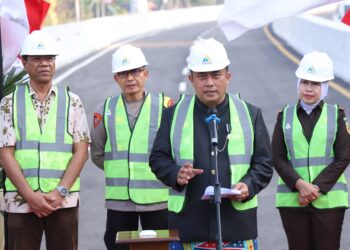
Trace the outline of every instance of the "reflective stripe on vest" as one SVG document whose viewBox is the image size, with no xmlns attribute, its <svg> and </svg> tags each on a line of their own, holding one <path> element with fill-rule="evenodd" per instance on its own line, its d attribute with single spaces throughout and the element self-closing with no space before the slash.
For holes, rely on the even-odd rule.
<svg viewBox="0 0 350 250">
<path fill-rule="evenodd" d="M 228 152 L 230 161 L 231 183 L 236 184 L 246 174 L 250 166 L 251 158 L 253 151 L 253 130 L 250 115 L 246 105 L 244 101 L 240 100 L 237 96 L 229 95 L 230 121 L 232 129 L 233 127 L 228 145 Z M 186 163 L 193 163 L 194 159 L 194 147 L 193 143 L 194 131 L 193 117 L 195 98 L 194 96 L 186 96 L 178 103 L 175 109 L 171 130 L 171 141 L 173 158 L 179 167 L 183 166 Z M 186 186 L 183 191 L 179 192 L 173 189 L 170 189 L 168 206 L 169 210 L 178 213 L 182 211 L 185 202 Z M 254 198 L 247 202 L 232 202 L 233 207 L 238 210 L 244 210 L 256 207 L 257 205 L 257 200 L 255 196 Z"/>
<path fill-rule="evenodd" d="M 288 159 L 290 163 L 303 180 L 311 183 L 320 173 L 324 168 L 334 160 L 334 156 L 333 147 L 337 131 L 338 109 L 337 105 L 331 105 L 324 103 L 321 114 L 315 126 L 309 144 L 304 135 L 302 126 L 297 116 L 297 106 L 286 106 L 283 112 L 283 129 L 288 155 Z M 325 195 L 323 194 L 311 204 L 317 208 L 322 209 L 338 207 L 348 207 L 348 197 L 346 180 L 344 174 L 342 174 L 330 191 Z M 276 198 L 276 207 L 299 207 L 298 198 L 298 192 L 290 190 L 288 186 L 279 177 Z"/>
<path fill-rule="evenodd" d="M 56 97 L 50 108 L 50 111 L 45 124 L 41 130 L 38 122 L 38 118 L 30 97 L 28 85 L 18 85 L 13 96 L 13 108 L 14 126 L 16 134 L 16 142 L 15 157 L 19 164 L 26 180 L 33 190 L 40 190 L 44 192 L 49 192 L 56 188 L 64 174 L 66 168 L 72 156 L 72 148 L 73 141 L 72 137 L 67 131 L 68 121 L 69 97 L 67 89 L 56 86 Z M 13 191 L 17 190 L 8 178 L 6 182 L 6 191 Z M 71 191 L 78 191 L 80 188 L 79 177 L 70 190 Z"/>
<path fill-rule="evenodd" d="M 147 94 L 132 132 L 130 130 L 126 109 L 122 96 L 117 96 L 106 100 L 104 115 L 105 126 L 107 133 L 107 141 L 105 146 L 104 167 L 106 179 L 106 185 L 105 196 L 106 200 L 131 200 L 138 204 L 150 204 L 164 202 L 168 200 L 168 188 L 157 179 L 149 167 L 149 157 L 160 123 L 163 106 L 163 98 L 162 94 L 156 95 Z"/>
</svg>

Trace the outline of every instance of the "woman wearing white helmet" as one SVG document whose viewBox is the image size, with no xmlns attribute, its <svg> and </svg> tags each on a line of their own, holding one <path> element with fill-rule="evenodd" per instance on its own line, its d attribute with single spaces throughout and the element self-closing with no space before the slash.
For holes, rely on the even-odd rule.
<svg viewBox="0 0 350 250">
<path fill-rule="evenodd" d="M 347 182 L 343 173 L 350 161 L 350 136 L 347 130 L 347 124 L 344 110 L 337 105 L 327 104 L 324 100 L 328 91 L 328 82 L 334 78 L 332 61 L 327 54 L 319 52 L 312 52 L 304 56 L 296 72 L 298 78 L 297 85 L 299 100 L 297 104 L 285 106 L 278 116 L 272 140 L 273 159 L 275 168 L 279 175 L 278 185 L 276 197 L 276 205 L 279 210 L 283 226 L 286 233 L 290 250 L 335 250 L 340 248 L 340 239 L 345 210 L 348 206 Z"/>
</svg>

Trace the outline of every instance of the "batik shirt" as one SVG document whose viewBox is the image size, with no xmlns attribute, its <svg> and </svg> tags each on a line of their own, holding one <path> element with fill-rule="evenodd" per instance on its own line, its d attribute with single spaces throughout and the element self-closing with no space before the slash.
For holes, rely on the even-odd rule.
<svg viewBox="0 0 350 250">
<path fill-rule="evenodd" d="M 83 142 L 90 143 L 90 137 L 87 119 L 85 113 L 82 103 L 79 97 L 73 93 L 69 92 L 70 100 L 68 123 L 68 132 L 73 135 L 73 142 L 76 143 Z M 2 99 L 0 106 L 0 147 L 15 146 L 16 142 L 16 135 L 12 119 L 12 93 Z M 36 111 L 40 128 L 41 128 L 45 125 L 51 106 L 55 99 L 56 95 L 56 91 L 54 86 L 51 87 L 46 98 L 42 101 L 39 100 L 38 96 L 32 87 L 29 84 L 29 93 L 31 97 L 33 105 Z M 21 195 L 17 192 L 9 192 L 5 194 L 4 201 L 2 205 L 4 210 L 11 213 L 27 213 L 32 211 Z M 79 198 L 79 192 L 75 192 L 66 197 L 65 197 L 61 205 L 64 208 L 73 207 L 77 206 Z"/>
</svg>

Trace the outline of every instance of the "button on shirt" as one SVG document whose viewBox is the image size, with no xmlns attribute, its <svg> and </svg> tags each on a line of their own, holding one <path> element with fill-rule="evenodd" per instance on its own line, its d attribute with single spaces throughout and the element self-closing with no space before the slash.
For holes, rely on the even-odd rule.
<svg viewBox="0 0 350 250">
<path fill-rule="evenodd" d="M 82 103 L 79 97 L 73 93 L 69 92 L 70 101 L 68 123 L 68 132 L 73 135 L 73 142 L 76 143 L 83 142 L 90 143 L 90 137 L 88 123 Z M 16 136 L 12 118 L 12 93 L 2 99 L 0 106 L 0 147 L 15 146 L 16 142 Z M 51 87 L 45 100 L 41 101 L 39 99 L 33 88 L 29 84 L 29 93 L 31 97 L 33 105 L 37 114 L 40 129 L 42 129 L 46 122 L 51 106 L 55 99 L 56 95 L 56 90 L 54 86 Z M 32 212 L 30 208 L 22 197 L 16 192 L 6 192 L 4 199 L 5 211 L 12 213 L 25 213 Z M 61 205 L 64 208 L 73 207 L 77 206 L 79 198 L 79 192 L 74 192 L 64 199 Z"/>
</svg>

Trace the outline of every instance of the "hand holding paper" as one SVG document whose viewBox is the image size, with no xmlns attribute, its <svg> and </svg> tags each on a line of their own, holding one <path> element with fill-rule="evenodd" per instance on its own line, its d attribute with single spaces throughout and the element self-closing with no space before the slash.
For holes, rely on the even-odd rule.
<svg viewBox="0 0 350 250">
<path fill-rule="evenodd" d="M 241 192 L 238 190 L 237 189 L 221 188 L 221 198 L 231 198 L 238 195 L 241 195 Z M 204 200 L 211 198 L 209 197 L 214 195 L 214 187 L 212 186 L 208 186 L 205 191 L 201 199 Z"/>
</svg>

